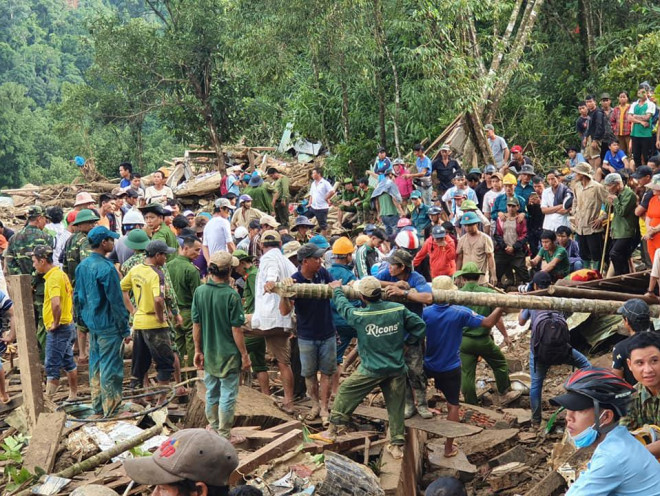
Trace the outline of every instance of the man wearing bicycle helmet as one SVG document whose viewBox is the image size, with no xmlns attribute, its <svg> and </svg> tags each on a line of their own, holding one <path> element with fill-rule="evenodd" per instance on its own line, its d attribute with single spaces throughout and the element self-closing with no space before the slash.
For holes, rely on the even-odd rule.
<svg viewBox="0 0 660 496">
<path fill-rule="evenodd" d="M 565 496 L 607 495 L 616 496 L 644 496 L 660 494 L 660 465 L 648 451 L 624 427 L 618 424 L 621 417 L 626 415 L 634 388 L 613 373 L 610 369 L 588 367 L 574 372 L 564 385 L 567 393 L 553 398 L 550 403 L 566 408 L 566 427 L 572 442 L 579 450 L 595 444 L 596 448 L 586 469 L 569 489 Z"/>
</svg>

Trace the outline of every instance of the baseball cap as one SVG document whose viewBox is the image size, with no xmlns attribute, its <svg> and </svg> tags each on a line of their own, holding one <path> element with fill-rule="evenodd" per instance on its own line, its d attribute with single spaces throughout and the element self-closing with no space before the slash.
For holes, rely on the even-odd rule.
<svg viewBox="0 0 660 496">
<path fill-rule="evenodd" d="M 329 243 L 324 236 L 323 236 L 319 234 L 314 236 L 309 240 L 309 244 L 313 244 L 324 251 L 330 248 L 330 244 Z"/>
<path fill-rule="evenodd" d="M 305 244 L 298 250 L 297 257 L 299 261 L 302 261 L 309 258 L 322 258 L 326 250 L 313 243 L 310 242 Z"/>
<path fill-rule="evenodd" d="M 561 406 L 568 410 L 575 411 L 587 410 L 593 407 L 594 403 L 592 399 L 584 395 L 571 391 L 561 395 L 557 396 L 549 400 L 552 405 L 557 406 Z"/>
<path fill-rule="evenodd" d="M 638 167 L 632 175 L 633 178 L 638 179 L 639 179 L 646 176 L 652 176 L 653 174 L 653 169 L 652 169 L 648 166 L 643 165 L 645 166 L 642 166 Z"/>
<path fill-rule="evenodd" d="M 360 280 L 357 286 L 358 291 L 364 296 L 372 298 L 375 297 L 380 296 L 382 292 L 381 285 L 379 280 L 372 276 L 367 276 Z"/>
<path fill-rule="evenodd" d="M 175 252 L 176 250 L 168 246 L 164 241 L 160 240 L 154 240 L 147 245 L 145 249 L 145 253 L 149 258 L 158 254 L 170 254 Z"/>
<path fill-rule="evenodd" d="M 259 219 L 259 222 L 261 226 L 265 225 L 269 227 L 274 229 L 278 227 L 280 225 L 274 217 L 270 215 L 266 214 Z"/>
<path fill-rule="evenodd" d="M 127 197 L 132 198 L 138 198 L 139 196 L 138 192 L 132 188 L 128 187 L 130 188 L 125 189 L 124 191 Z"/>
<path fill-rule="evenodd" d="M 386 258 L 385 261 L 391 264 L 405 265 L 405 267 L 412 268 L 412 264 L 413 258 L 411 254 L 406 251 L 402 250 L 396 250 L 393 254 Z"/>
<path fill-rule="evenodd" d="M 456 189 L 453 195 L 453 198 L 464 198 L 467 196 L 465 190 L 460 189 Z"/>
<path fill-rule="evenodd" d="M 638 298 L 634 298 L 627 301 L 617 310 L 617 314 L 621 315 L 632 323 L 648 323 L 651 319 L 649 306 L 642 300 Z"/>
<path fill-rule="evenodd" d="M 124 467 L 126 474 L 138 484 L 152 485 L 171 484 L 185 480 L 200 482 L 213 486 L 226 486 L 230 475 L 238 465 L 238 456 L 235 449 L 228 440 L 206 429 L 182 429 L 162 443 L 152 457 L 141 457 L 124 461 Z"/>
<path fill-rule="evenodd" d="M 495 166 L 491 164 L 490 164 L 486 166 L 484 170 L 484 173 L 488 173 L 493 174 L 498 171 L 497 170 Z"/>
<path fill-rule="evenodd" d="M 150 240 L 146 232 L 140 229 L 135 229 L 130 231 L 126 237 L 125 244 L 127 247 L 133 250 L 145 250 L 149 244 Z"/>
<path fill-rule="evenodd" d="M 239 206 L 242 202 L 247 201 L 252 201 L 252 197 L 250 195 L 244 194 L 239 197 L 238 202 Z"/>
<path fill-rule="evenodd" d="M 441 146 L 440 151 L 451 151 L 451 147 L 447 144 L 445 144 Z"/>
<path fill-rule="evenodd" d="M 235 206 L 231 204 L 231 202 L 226 198 L 218 198 L 214 203 L 215 208 L 220 209 L 222 208 L 235 209 Z"/>
<path fill-rule="evenodd" d="M 515 196 L 510 198 L 509 198 L 506 203 L 508 207 L 508 205 L 516 206 L 520 206 L 520 204 L 517 198 Z"/>
<path fill-rule="evenodd" d="M 90 230 L 87 236 L 89 241 L 91 245 L 98 245 L 105 240 L 110 238 L 114 239 L 118 239 L 120 237 L 119 234 L 110 230 L 104 226 L 97 226 Z"/>
<path fill-rule="evenodd" d="M 372 235 L 375 230 L 377 229 L 375 225 L 373 224 L 366 224 L 363 231 L 365 235 Z"/>
<path fill-rule="evenodd" d="M 223 269 L 231 267 L 235 267 L 239 265 L 239 259 L 228 252 L 224 251 L 217 251 L 211 255 L 209 259 L 209 263 L 214 265 L 218 267 L 219 269 Z"/>
<path fill-rule="evenodd" d="M 489 131 L 494 131 L 494 126 L 491 124 L 486 124 L 484 127 L 485 130 L 487 131 L 491 130 Z"/>
<path fill-rule="evenodd" d="M 452 278 L 449 276 L 436 276 L 432 281 L 432 290 L 458 290 L 457 286 L 453 282 Z"/>
<path fill-rule="evenodd" d="M 413 199 L 421 199 L 422 197 L 422 195 L 420 191 L 419 190 L 415 190 L 410 194 L 410 198 Z"/>
<path fill-rule="evenodd" d="M 437 225 L 432 228 L 431 234 L 433 238 L 438 239 L 445 238 L 446 236 L 446 230 L 441 225 Z"/>
<path fill-rule="evenodd" d="M 514 153 L 520 153 L 523 151 L 521 146 L 519 145 L 515 145 L 511 148 L 511 152 Z"/>
<path fill-rule="evenodd" d="M 189 210 L 185 210 L 182 215 L 186 217 L 192 216 L 194 217 L 195 215 L 193 211 Z"/>
<path fill-rule="evenodd" d="M 469 170 L 469 174 L 481 174 L 481 170 L 477 167 L 474 167 Z"/>
<path fill-rule="evenodd" d="M 281 237 L 279 233 L 277 231 L 273 230 L 265 230 L 261 235 L 261 241 L 262 243 L 269 242 L 276 242 L 281 243 Z"/>
<path fill-rule="evenodd" d="M 549 273 L 544 271 L 541 271 L 536 273 L 532 279 L 532 283 L 537 285 L 539 289 L 545 289 L 549 287 L 552 283 L 552 279 Z"/>
<path fill-rule="evenodd" d="M 286 243 L 282 246 L 282 250 L 283 254 L 287 259 L 293 256 L 297 256 L 298 251 L 302 245 L 298 241 L 294 240 Z"/>
<path fill-rule="evenodd" d="M 38 258 L 43 259 L 49 257 L 47 256 L 52 256 L 52 255 L 54 251 L 52 247 L 47 245 L 40 244 L 40 245 L 35 246 L 31 254 Z"/>
<path fill-rule="evenodd" d="M 501 181 L 503 181 L 503 177 L 502 173 L 498 172 L 494 172 L 492 175 L 492 178 L 497 178 Z"/>
</svg>

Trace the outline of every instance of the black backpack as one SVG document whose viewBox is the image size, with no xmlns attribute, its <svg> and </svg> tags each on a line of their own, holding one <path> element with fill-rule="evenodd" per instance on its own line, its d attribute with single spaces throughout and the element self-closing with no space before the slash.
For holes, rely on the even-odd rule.
<svg viewBox="0 0 660 496">
<path fill-rule="evenodd" d="M 547 365 L 556 365 L 564 363 L 571 363 L 572 352 L 572 348 L 570 344 L 570 334 L 567 322 L 563 314 L 555 311 L 540 311 L 532 323 L 533 326 L 531 340 L 535 361 Z"/>
</svg>

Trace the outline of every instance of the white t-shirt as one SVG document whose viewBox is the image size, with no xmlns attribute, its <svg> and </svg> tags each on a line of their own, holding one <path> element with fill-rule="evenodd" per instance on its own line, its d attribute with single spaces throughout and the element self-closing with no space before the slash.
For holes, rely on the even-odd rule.
<svg viewBox="0 0 660 496">
<path fill-rule="evenodd" d="M 545 214 L 543 225 L 543 229 L 554 231 L 561 226 L 565 226 L 570 227 L 569 214 L 564 214 L 555 213 L 551 214 Z M 545 188 L 542 194 L 541 201 L 541 208 L 547 208 L 555 206 L 554 203 L 554 198 L 555 194 L 551 188 Z"/>
<path fill-rule="evenodd" d="M 483 212 L 486 217 L 490 219 L 493 206 L 495 201 L 497 197 L 504 193 L 504 188 L 497 192 L 491 189 L 484 194 L 482 208 L 483 206 Z"/>
<path fill-rule="evenodd" d="M 231 233 L 230 224 L 229 220 L 215 215 L 207 224 L 204 229 L 203 236 L 203 245 L 208 247 L 209 254 L 212 254 L 218 251 L 227 251 L 227 242 L 234 242 Z"/>
<path fill-rule="evenodd" d="M 313 181 L 310 187 L 311 203 L 311 208 L 316 210 L 320 210 L 329 209 L 329 205 L 325 198 L 333 190 L 332 185 L 325 179 L 323 178 L 319 181 Z"/>
<path fill-rule="evenodd" d="M 145 199 L 146 203 L 151 203 L 158 202 L 162 204 L 166 203 L 167 199 L 173 199 L 174 195 L 172 189 L 167 186 L 163 186 L 162 190 L 158 190 L 153 186 L 151 186 L 146 189 L 145 194 Z"/>
<path fill-rule="evenodd" d="M 251 322 L 254 329 L 267 330 L 275 328 L 291 329 L 293 326 L 291 313 L 285 316 L 281 315 L 279 310 L 280 296 L 274 293 L 265 293 L 264 288 L 266 282 L 278 282 L 291 277 L 297 270 L 295 266 L 283 255 L 279 249 L 273 248 L 264 253 L 260 260 L 259 268 L 256 280 L 255 309 Z"/>
</svg>

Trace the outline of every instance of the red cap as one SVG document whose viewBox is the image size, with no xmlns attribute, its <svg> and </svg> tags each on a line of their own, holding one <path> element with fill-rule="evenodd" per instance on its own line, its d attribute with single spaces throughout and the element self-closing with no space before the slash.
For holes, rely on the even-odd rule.
<svg viewBox="0 0 660 496">
<path fill-rule="evenodd" d="M 523 151 L 522 147 L 519 145 L 515 145 L 511 148 L 511 152 L 514 153 L 519 153 Z"/>
<path fill-rule="evenodd" d="M 67 214 L 66 221 L 69 225 L 73 223 L 77 217 L 78 211 L 74 210 Z"/>
</svg>

